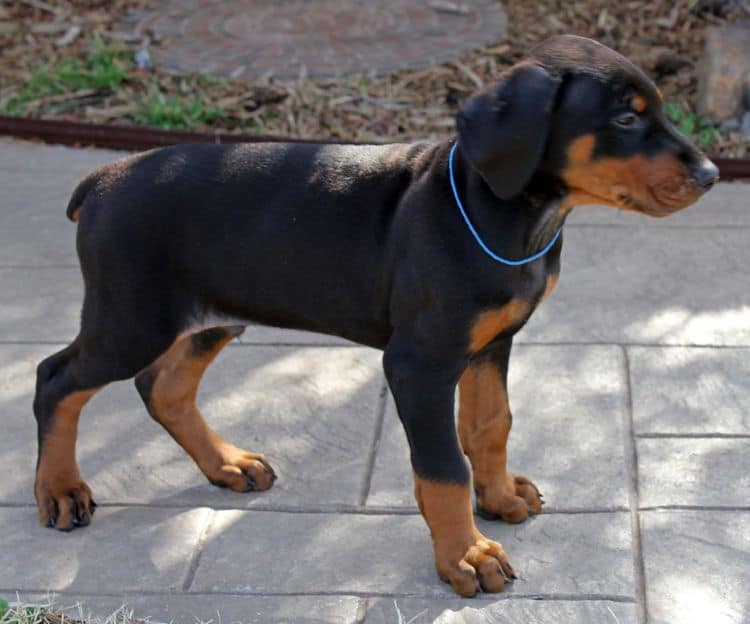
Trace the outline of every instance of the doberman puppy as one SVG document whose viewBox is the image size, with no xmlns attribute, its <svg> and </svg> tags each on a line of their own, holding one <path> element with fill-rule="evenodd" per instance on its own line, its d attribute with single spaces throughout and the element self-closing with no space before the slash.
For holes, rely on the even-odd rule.
<svg viewBox="0 0 750 624">
<path fill-rule="evenodd" d="M 662 111 L 661 95 L 643 72 L 617 53 L 593 41 L 572 35 L 547 39 L 491 85 L 467 101 L 458 114 L 456 141 L 375 146 L 306 144 L 200 145 L 176 146 L 128 157 L 94 171 L 74 190 L 67 216 L 78 222 L 77 245 L 85 286 L 80 332 L 71 345 L 40 363 L 34 404 L 39 448 L 35 490 L 41 524 L 66 531 L 89 523 L 96 504 L 76 465 L 75 448 L 79 412 L 92 395 L 110 382 L 133 377 L 149 412 L 187 451 L 212 483 L 240 491 L 269 489 L 276 475 L 263 454 L 245 451 L 224 440 L 206 424 L 194 402 L 201 375 L 218 352 L 250 322 L 334 334 L 384 351 L 383 365 L 410 447 L 417 502 L 432 535 L 437 573 L 461 595 L 500 591 L 514 575 L 503 548 L 476 530 L 471 505 L 472 482 L 480 509 L 511 523 L 541 511 L 540 493 L 529 479 L 508 472 L 506 444 L 511 424 L 506 381 L 512 338 L 558 281 L 562 237 L 555 237 L 573 206 L 596 203 L 662 217 L 690 205 L 717 180 L 717 168 L 669 124 Z M 459 386 L 458 432 L 454 420 L 454 391 Z M 520 265 L 507 265 L 490 254 L 514 261 L 537 257 Z"/>
</svg>

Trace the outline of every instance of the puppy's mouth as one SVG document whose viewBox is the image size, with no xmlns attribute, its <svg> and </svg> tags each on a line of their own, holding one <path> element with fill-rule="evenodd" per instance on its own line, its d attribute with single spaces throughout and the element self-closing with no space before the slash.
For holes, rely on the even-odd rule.
<svg viewBox="0 0 750 624">
<path fill-rule="evenodd" d="M 610 206 L 620 209 L 656 217 L 665 217 L 683 208 L 685 206 L 672 206 L 664 205 L 651 196 L 648 201 L 641 200 L 622 186 L 608 194 L 597 193 L 581 189 L 571 189 L 571 196 L 575 198 L 572 205 L 591 204 Z"/>
<path fill-rule="evenodd" d="M 680 210 L 688 205 L 682 206 L 670 206 L 664 205 L 658 202 L 651 202 L 647 203 L 638 199 L 629 193 L 620 193 L 616 195 L 616 206 L 624 210 L 642 213 L 658 218 L 665 217 L 670 215 Z"/>
<path fill-rule="evenodd" d="M 639 213 L 658 218 L 666 217 L 691 205 L 704 193 L 702 189 L 685 178 L 674 177 L 652 186 L 640 185 L 635 191 L 630 185 L 623 183 L 616 183 L 606 190 L 602 188 L 591 190 L 580 188 L 571 188 L 571 195 L 575 197 L 571 205 L 579 205 L 583 203 L 589 203 L 612 206 L 624 210 Z"/>
<path fill-rule="evenodd" d="M 702 190 L 696 185 L 681 177 L 674 177 L 660 183 L 643 189 L 637 194 L 625 185 L 613 186 L 613 193 L 617 207 L 625 210 L 643 213 L 658 218 L 669 216 L 693 204 L 702 194 Z"/>
</svg>

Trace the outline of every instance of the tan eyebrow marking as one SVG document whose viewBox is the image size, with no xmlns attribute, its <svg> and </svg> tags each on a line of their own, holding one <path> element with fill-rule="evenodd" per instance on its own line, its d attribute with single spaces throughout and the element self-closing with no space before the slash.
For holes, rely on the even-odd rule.
<svg viewBox="0 0 750 624">
<path fill-rule="evenodd" d="M 636 112 L 641 113 L 645 111 L 647 107 L 646 99 L 639 95 L 631 97 L 630 104 L 631 106 Z"/>
</svg>

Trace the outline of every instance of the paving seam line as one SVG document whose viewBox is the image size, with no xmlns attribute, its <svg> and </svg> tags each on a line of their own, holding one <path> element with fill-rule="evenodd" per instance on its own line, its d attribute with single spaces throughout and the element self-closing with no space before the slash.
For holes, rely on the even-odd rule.
<svg viewBox="0 0 750 624">
<path fill-rule="evenodd" d="M 632 383 L 629 355 L 626 347 L 622 347 L 626 393 L 626 404 L 624 412 L 622 426 L 624 446 L 624 454 L 627 470 L 627 486 L 630 510 L 633 567 L 637 610 L 636 617 L 639 624 L 648 624 L 649 619 L 646 586 L 645 566 L 643 556 L 640 527 L 639 504 L 638 461 L 634 425 Z"/>
<path fill-rule="evenodd" d="M 163 590 L 162 591 L 140 590 L 133 589 L 120 591 L 78 591 L 74 589 L 57 590 L 24 588 L 0 588 L 0 594 L 16 593 L 21 594 L 39 594 L 43 593 L 64 596 L 79 596 L 83 598 L 111 597 L 126 598 L 131 597 L 209 597 L 213 596 L 246 598 L 251 597 L 330 597 L 375 598 L 448 600 L 461 599 L 454 594 L 416 593 L 369 592 L 359 591 L 268 591 L 244 592 L 217 590 L 193 591 L 188 592 Z M 635 604 L 636 600 L 633 596 L 614 594 L 582 593 L 578 594 L 566 593 L 519 593 L 509 594 L 492 594 L 480 593 L 473 599 L 479 602 L 515 601 L 521 600 L 572 602 L 587 602 L 596 601 Z"/>
<path fill-rule="evenodd" d="M 372 516 L 422 516 L 417 507 L 405 507 L 401 508 L 393 507 L 382 508 L 374 507 L 352 507 L 348 508 L 334 507 L 329 508 L 321 507 L 278 507 L 271 505 L 243 506 L 201 504 L 199 500 L 194 503 L 160 503 L 118 502 L 97 502 L 97 508 L 170 510 L 209 509 L 215 512 L 224 511 L 297 514 Z M 599 508 L 561 509 L 545 506 L 542 516 L 572 515 L 621 514 L 630 512 L 629 507 L 619 506 Z M 15 509 L 37 509 L 34 502 L 0 502 L 0 508 Z"/>
<path fill-rule="evenodd" d="M 529 341 L 520 340 L 514 342 L 514 346 L 527 347 L 609 347 L 667 349 L 695 349 L 718 350 L 745 350 L 750 349 L 750 344 L 725 345 L 721 344 L 671 343 L 655 343 L 591 341 Z M 349 342 L 329 342 L 265 341 L 258 340 L 254 341 L 246 341 L 232 342 L 227 346 L 232 348 L 257 346 L 282 347 L 299 347 L 332 348 L 336 347 L 355 348 L 370 348 L 363 345 Z M 69 340 L 6 340 L 0 339 L 0 346 L 65 346 L 69 345 Z M 682 437 L 689 437 L 693 434 L 675 434 Z M 265 327 L 257 325 L 250 325 L 247 327 Z M 700 437 L 705 434 L 695 434 Z M 735 434 L 741 436 L 746 434 Z"/>
<path fill-rule="evenodd" d="M 366 468 L 358 501 L 360 507 L 364 507 L 370 492 L 372 479 L 374 472 L 378 449 L 380 444 L 388 397 L 388 386 L 387 381 L 384 377 L 382 381 L 376 410 L 376 414 L 373 432 L 368 452 Z"/>
<path fill-rule="evenodd" d="M 214 519 L 216 516 L 216 511 L 209 508 L 208 512 L 204 520 L 190 558 L 187 570 L 181 586 L 182 590 L 186 592 L 189 591 L 194 581 L 199 565 L 205 543 Z"/>
</svg>

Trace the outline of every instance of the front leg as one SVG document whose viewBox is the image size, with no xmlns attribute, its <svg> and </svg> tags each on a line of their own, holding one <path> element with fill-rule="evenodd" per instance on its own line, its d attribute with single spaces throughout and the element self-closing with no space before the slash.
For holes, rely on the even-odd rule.
<svg viewBox="0 0 750 624">
<path fill-rule="evenodd" d="M 384 367 L 410 447 L 417 503 L 431 533 L 437 570 L 440 578 L 449 583 L 458 594 L 469 597 L 481 589 L 488 592 L 501 592 L 507 580 L 515 577 L 502 546 L 481 534 L 474 524 L 470 492 L 470 475 L 457 438 L 453 413 L 454 388 L 461 367 L 418 353 L 412 345 L 401 341 L 389 344 L 384 356 Z"/>
<path fill-rule="evenodd" d="M 507 393 L 507 372 L 512 339 L 508 338 L 471 362 L 459 380 L 459 434 L 462 447 L 471 462 L 479 512 L 513 523 L 523 522 L 528 516 L 540 513 L 543 502 L 537 488 L 528 478 L 514 475 L 507 470 L 507 441 L 512 422 Z"/>
</svg>

